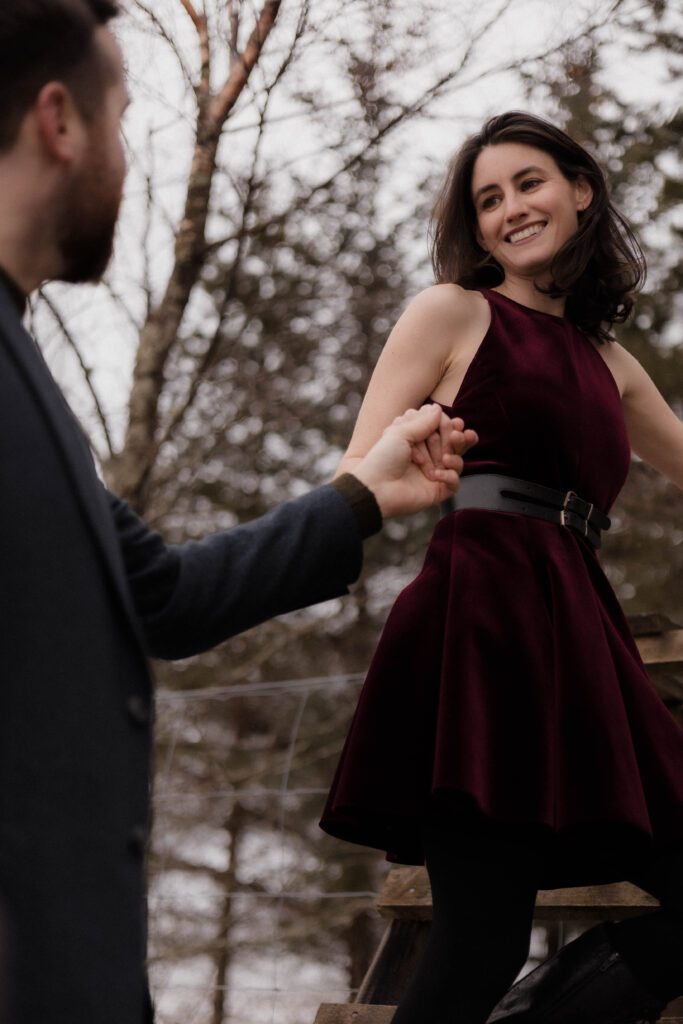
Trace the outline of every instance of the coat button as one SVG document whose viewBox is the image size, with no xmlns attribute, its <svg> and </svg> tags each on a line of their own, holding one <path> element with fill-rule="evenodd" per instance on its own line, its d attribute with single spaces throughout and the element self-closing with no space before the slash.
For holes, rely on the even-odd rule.
<svg viewBox="0 0 683 1024">
<path fill-rule="evenodd" d="M 125 702 L 125 707 L 128 714 L 132 721 L 139 725 L 145 726 L 150 724 L 151 718 L 151 707 L 149 702 L 145 697 L 138 695 L 130 695 Z"/>
<path fill-rule="evenodd" d="M 145 853 L 148 835 L 148 829 L 143 825 L 138 825 L 131 830 L 128 841 L 128 845 L 130 852 L 139 857 L 143 857 Z"/>
</svg>

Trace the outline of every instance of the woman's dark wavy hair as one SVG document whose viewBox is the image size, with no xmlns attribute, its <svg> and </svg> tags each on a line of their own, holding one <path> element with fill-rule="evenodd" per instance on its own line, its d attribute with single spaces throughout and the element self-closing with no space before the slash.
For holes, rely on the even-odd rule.
<svg viewBox="0 0 683 1024">
<path fill-rule="evenodd" d="M 611 202 L 604 173 L 591 155 L 563 131 L 537 116 L 521 111 L 512 111 L 489 119 L 478 133 L 468 138 L 450 164 L 447 176 L 433 213 L 430 229 L 432 260 L 437 283 L 456 283 L 471 290 L 501 284 L 504 273 L 499 263 L 479 246 L 476 240 L 476 213 L 472 195 L 472 174 L 476 159 L 484 147 L 505 143 L 521 143 L 544 151 L 554 159 L 565 178 L 573 182 L 582 174 L 593 190 L 593 198 L 586 210 L 580 212 L 577 232 L 557 251 L 551 269 L 551 285 L 540 290 L 555 297 L 566 296 L 565 315 L 578 327 L 599 341 L 611 340 L 610 326 L 627 320 L 633 305 L 633 294 L 644 282 L 646 268 L 644 256 L 632 229 Z"/>
</svg>

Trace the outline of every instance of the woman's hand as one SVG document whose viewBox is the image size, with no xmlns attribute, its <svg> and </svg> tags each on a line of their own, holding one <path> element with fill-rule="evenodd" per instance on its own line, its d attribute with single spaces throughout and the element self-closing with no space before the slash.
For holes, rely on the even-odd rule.
<svg viewBox="0 0 683 1024">
<path fill-rule="evenodd" d="M 442 501 L 457 491 L 463 464 L 462 455 L 479 440 L 474 430 L 465 430 L 462 419 L 451 420 L 436 404 L 416 410 L 409 410 L 387 427 L 379 440 L 353 468 L 352 473 L 373 492 L 380 508 L 383 518 L 411 513 Z M 427 475 L 412 456 L 417 447 L 422 453 L 422 444 L 438 454 L 435 462 L 432 457 L 432 467 Z"/>
<path fill-rule="evenodd" d="M 450 419 L 446 414 L 442 413 L 438 428 L 424 441 L 413 445 L 411 455 L 412 461 L 419 467 L 427 480 L 434 481 L 439 479 L 438 471 L 445 468 L 444 461 L 444 455 L 448 453 L 451 433 L 453 429 L 461 433 L 465 430 L 464 421 L 458 417 Z M 468 435 L 472 435 L 475 431 L 467 431 Z"/>
</svg>

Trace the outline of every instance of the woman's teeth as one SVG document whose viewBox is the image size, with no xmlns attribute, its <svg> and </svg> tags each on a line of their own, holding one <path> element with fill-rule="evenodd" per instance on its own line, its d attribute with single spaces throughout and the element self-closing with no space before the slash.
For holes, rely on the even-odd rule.
<svg viewBox="0 0 683 1024">
<path fill-rule="evenodd" d="M 537 234 L 543 230 L 544 224 L 534 224 L 510 234 L 507 239 L 511 243 L 518 242 Z"/>
</svg>

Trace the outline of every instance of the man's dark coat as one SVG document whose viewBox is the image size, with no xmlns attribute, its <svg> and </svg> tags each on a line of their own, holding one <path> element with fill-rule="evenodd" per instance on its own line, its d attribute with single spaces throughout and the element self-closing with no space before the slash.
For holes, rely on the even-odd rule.
<svg viewBox="0 0 683 1024">
<path fill-rule="evenodd" d="M 146 657 L 179 658 L 198 652 L 271 616 L 341 594 L 361 570 L 361 540 L 350 504 L 333 488 L 325 487 L 276 509 L 259 520 L 196 543 L 170 547 L 99 482 L 87 443 L 26 330 L 4 284 L 0 282 L 0 959 L 6 1009 L 2 1024 L 141 1024 L 146 1018 L 143 853 L 148 820 L 152 689 Z"/>
</svg>

